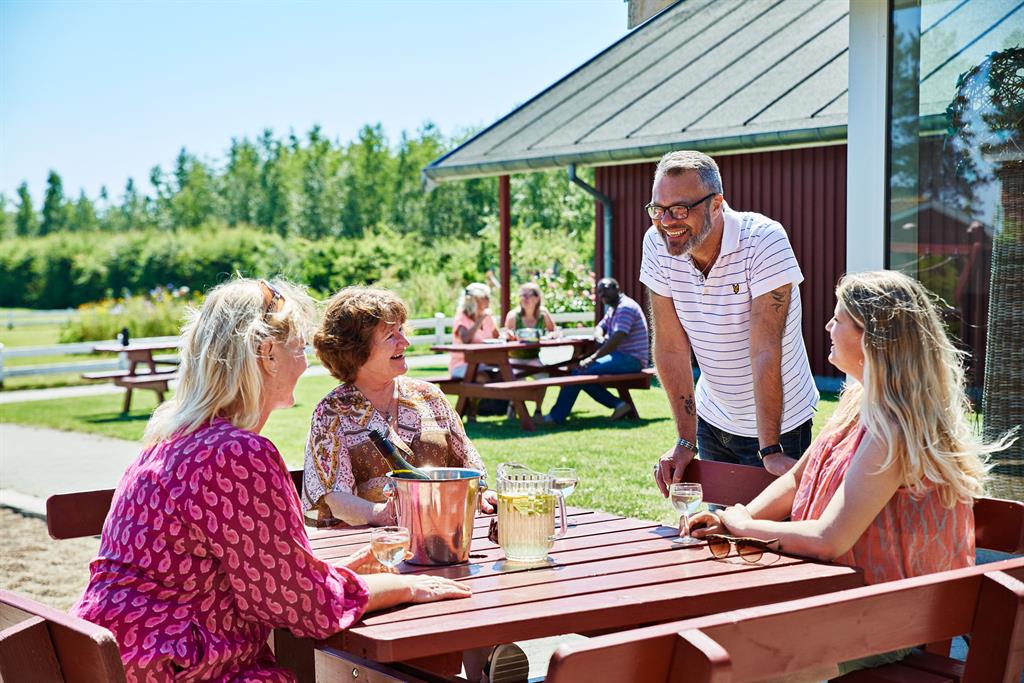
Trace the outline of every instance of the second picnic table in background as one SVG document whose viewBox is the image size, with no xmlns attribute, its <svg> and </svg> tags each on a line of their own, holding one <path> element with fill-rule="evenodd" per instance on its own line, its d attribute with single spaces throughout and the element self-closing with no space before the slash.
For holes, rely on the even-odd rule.
<svg viewBox="0 0 1024 683">
<path fill-rule="evenodd" d="M 474 414 L 470 398 L 493 398 L 511 400 L 523 430 L 535 431 L 535 425 L 526 406 L 526 401 L 536 402 L 540 407 L 547 388 L 598 382 L 615 388 L 626 402 L 633 406 L 628 390 L 649 388 L 653 372 L 645 371 L 623 375 L 599 375 L 573 376 L 568 372 L 594 343 L 592 338 L 563 337 L 532 342 L 505 342 L 437 345 L 430 348 L 435 351 L 449 353 L 455 352 L 464 354 L 467 365 L 465 376 L 460 380 L 449 377 L 427 378 L 441 387 L 445 392 L 459 396 L 456 408 L 460 415 Z M 521 368 L 513 364 L 510 355 L 513 351 L 550 348 L 560 346 L 573 346 L 573 356 L 567 363 Z M 488 383 L 475 381 L 478 367 L 484 364 L 497 367 L 501 381 Z M 552 376 L 543 379 L 529 380 L 522 378 L 531 372 L 546 372 Z"/>
<path fill-rule="evenodd" d="M 123 370 L 82 374 L 87 379 L 112 381 L 116 385 L 124 387 L 126 391 L 123 406 L 124 414 L 130 411 L 132 392 L 136 388 L 153 390 L 157 395 L 158 403 L 162 403 L 170 381 L 177 378 L 177 359 L 157 358 L 153 355 L 157 352 L 172 351 L 178 349 L 178 339 L 171 341 L 131 343 L 125 345 L 114 342 L 99 344 L 92 349 L 96 353 L 116 353 L 123 354 L 128 366 Z M 171 365 L 174 369 L 158 369 L 158 365 Z M 146 371 L 140 373 L 140 366 L 144 367 Z"/>
</svg>

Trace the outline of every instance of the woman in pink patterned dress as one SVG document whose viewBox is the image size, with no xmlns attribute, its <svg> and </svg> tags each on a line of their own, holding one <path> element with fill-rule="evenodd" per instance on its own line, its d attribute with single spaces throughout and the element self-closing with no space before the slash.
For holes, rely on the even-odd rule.
<svg viewBox="0 0 1024 683">
<path fill-rule="evenodd" d="M 393 512 L 382 491 L 390 468 L 370 439 L 370 431 L 385 432 L 413 466 L 466 467 L 485 471 L 480 457 L 464 430 L 461 420 L 437 385 L 403 376 L 409 370 L 404 354 L 410 343 L 402 327 L 408 317 L 405 305 L 395 294 L 381 289 L 350 287 L 339 291 L 328 303 L 320 328 L 312 340 L 321 362 L 341 384 L 326 395 L 314 409 L 306 450 L 302 503 L 315 524 L 326 525 L 337 523 L 382 525 L 393 522 Z M 488 491 L 480 504 L 485 512 L 492 512 L 495 495 Z"/>
<path fill-rule="evenodd" d="M 973 565 L 975 560 L 973 499 L 983 494 L 986 456 L 1009 445 L 1006 437 L 990 445 L 980 441 L 968 420 L 970 405 L 965 393 L 962 355 L 947 338 L 938 309 L 928 291 L 916 280 L 892 270 L 845 275 L 838 284 L 835 314 L 826 327 L 833 341 L 828 360 L 850 378 L 833 417 L 795 467 L 771 484 L 747 506 L 737 505 L 723 511 L 695 516 L 691 522 L 696 537 L 722 532 L 765 540 L 787 552 L 861 567 L 869 584 Z M 853 668 L 883 663 L 877 660 L 857 663 Z M 887 659 L 893 661 L 906 653 L 900 651 Z"/>
<path fill-rule="evenodd" d="M 315 558 L 304 530 L 300 503 L 286 466 L 274 445 L 259 433 L 272 410 L 292 406 L 295 383 L 306 367 L 305 338 L 314 321 L 314 303 L 302 290 L 287 283 L 237 279 L 214 289 L 186 326 L 181 339 L 181 380 L 174 398 L 157 409 L 147 426 L 144 450 L 122 477 L 103 530 L 99 555 L 92 563 L 89 586 L 71 612 L 111 630 L 116 635 L 129 681 L 293 681 L 293 673 L 277 667 L 267 642 L 272 627 L 284 627 L 301 637 L 323 638 L 351 625 L 365 612 L 409 601 L 420 602 L 469 595 L 469 589 L 452 581 L 381 574 L 361 578 L 350 569 L 368 557 L 364 550 L 337 568 Z"/>
</svg>

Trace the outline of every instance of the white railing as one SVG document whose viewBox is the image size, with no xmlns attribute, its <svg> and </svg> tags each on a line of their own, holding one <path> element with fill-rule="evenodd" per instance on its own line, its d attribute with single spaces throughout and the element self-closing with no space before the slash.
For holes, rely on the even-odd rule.
<svg viewBox="0 0 1024 683">
<path fill-rule="evenodd" d="M 70 308 L 68 309 L 21 311 L 8 311 L 0 316 L 0 324 L 9 329 L 28 326 L 62 324 L 78 318 L 79 314 L 78 309 Z"/>
<path fill-rule="evenodd" d="M 0 342 L 0 387 L 7 378 L 24 376 L 90 372 L 126 368 L 125 359 L 71 360 L 59 363 L 8 367 L 5 361 L 12 358 L 58 356 L 91 353 L 95 346 L 104 342 L 94 341 L 36 347 L 20 347 L 6 348 Z M 410 340 L 413 347 L 437 345 L 451 341 L 450 331 L 455 319 L 438 312 L 433 318 L 409 320 L 408 325 L 414 333 Z M 562 313 L 552 315 L 556 323 L 593 323 L 593 313 Z M 133 339 L 137 342 L 156 342 L 163 343 L 173 341 L 176 336 Z M 424 330 L 431 330 L 433 334 L 415 334 Z"/>
</svg>

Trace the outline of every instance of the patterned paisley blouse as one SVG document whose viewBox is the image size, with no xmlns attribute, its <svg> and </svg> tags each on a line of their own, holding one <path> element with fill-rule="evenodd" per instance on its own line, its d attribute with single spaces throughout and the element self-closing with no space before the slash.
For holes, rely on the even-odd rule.
<svg viewBox="0 0 1024 683">
<path fill-rule="evenodd" d="M 834 560 L 838 563 L 863 568 L 866 584 L 872 584 L 975 565 L 975 529 L 972 503 L 960 502 L 951 509 L 944 507 L 934 488 L 917 499 L 901 486 L 849 551 Z M 865 430 L 856 425 L 845 432 L 820 440 L 814 445 L 794 498 L 791 520 L 818 519 L 840 486 L 852 462 Z"/>
<path fill-rule="evenodd" d="M 317 406 L 313 414 L 305 454 L 303 506 L 319 524 L 328 524 L 336 521 L 323 498 L 328 492 L 339 491 L 352 494 L 371 502 L 385 502 L 383 489 L 390 467 L 370 440 L 369 431 L 389 431 L 385 415 L 373 407 L 360 390 L 350 383 L 344 383 L 332 390 Z M 461 420 L 438 387 L 428 382 L 400 376 L 396 379 L 398 402 L 397 421 L 390 438 L 413 466 L 466 467 L 485 470 L 479 455 L 466 434 Z"/>
<path fill-rule="evenodd" d="M 284 627 L 301 637 L 324 638 L 352 624 L 363 613 L 369 597 L 365 583 L 351 571 L 326 564 L 314 556 L 303 525 L 299 499 L 285 464 L 271 441 L 219 419 L 193 433 L 147 448 L 124 473 L 103 528 L 98 557 L 90 564 L 90 583 L 71 613 L 111 630 L 117 639 L 129 682 L 170 681 L 294 681 L 292 673 L 276 666 L 267 642 L 272 627 Z"/>
</svg>

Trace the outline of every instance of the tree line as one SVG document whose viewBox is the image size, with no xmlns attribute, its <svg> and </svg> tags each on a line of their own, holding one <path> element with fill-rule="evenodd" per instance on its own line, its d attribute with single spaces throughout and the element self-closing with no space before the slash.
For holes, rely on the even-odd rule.
<svg viewBox="0 0 1024 683">
<path fill-rule="evenodd" d="M 358 238 L 384 225 L 401 235 L 467 238 L 478 234 L 497 218 L 497 180 L 492 178 L 446 183 L 426 193 L 421 180 L 422 168 L 457 145 L 464 137 L 447 137 L 429 123 L 412 136 L 404 132 L 393 146 L 380 124 L 363 126 L 355 139 L 348 143 L 327 139 L 318 125 L 301 138 L 293 134 L 280 138 L 268 129 L 256 139 L 232 138 L 225 159 L 215 162 L 201 159 L 182 148 L 171 170 L 154 165 L 148 179 L 153 190 L 146 192 L 130 177 L 121 193 L 114 196 L 104 187 L 94 199 L 82 192 L 76 197 L 69 196 L 57 170 L 50 171 L 39 210 L 24 182 L 12 201 L 0 194 L 0 235 L 28 237 L 95 231 L 118 233 L 145 229 L 188 230 L 215 223 L 227 226 L 247 225 L 285 237 L 324 238 Z M 512 198 L 515 223 L 579 234 L 592 228 L 594 204 L 586 194 L 570 186 L 563 172 L 541 172 L 512 177 Z"/>
</svg>

